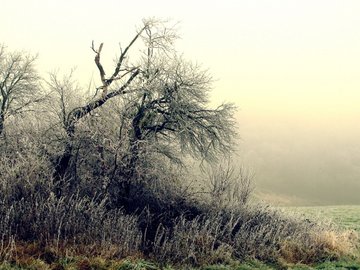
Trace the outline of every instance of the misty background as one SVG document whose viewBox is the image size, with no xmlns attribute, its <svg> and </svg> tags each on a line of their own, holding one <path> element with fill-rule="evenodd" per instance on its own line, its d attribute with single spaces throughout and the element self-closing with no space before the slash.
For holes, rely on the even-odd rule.
<svg viewBox="0 0 360 270">
<path fill-rule="evenodd" d="M 237 114 L 240 137 L 236 162 L 254 171 L 258 197 L 279 204 L 360 204 L 360 126 L 359 121 L 360 105 L 360 1 L 324 1 L 226 1 L 212 3 L 185 1 L 178 3 L 167 1 L 141 1 L 123 3 L 111 0 L 104 1 L 4 0 L 1 5 L 6 12 L 0 17 L 0 42 L 5 44 L 12 50 L 28 50 L 39 53 L 38 68 L 43 73 L 58 69 L 65 73 L 75 66 L 78 79 L 85 88 L 93 77 L 97 79 L 96 67 L 93 62 L 93 53 L 90 48 L 91 41 L 104 42 L 103 60 L 106 67 L 111 67 L 119 49 L 119 42 L 127 43 L 142 18 L 153 16 L 172 19 L 177 22 L 181 38 L 176 47 L 186 58 L 199 63 L 208 68 L 214 78 L 213 91 L 211 95 L 213 105 L 227 100 L 233 102 L 239 107 Z"/>
</svg>

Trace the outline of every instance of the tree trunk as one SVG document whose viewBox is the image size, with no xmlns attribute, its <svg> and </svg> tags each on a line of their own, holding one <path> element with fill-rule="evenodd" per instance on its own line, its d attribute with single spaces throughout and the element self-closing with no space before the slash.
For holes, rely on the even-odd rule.
<svg viewBox="0 0 360 270">
<path fill-rule="evenodd" d="M 139 176 L 138 174 L 139 158 L 139 140 L 133 137 L 130 141 L 129 150 L 128 148 L 129 154 L 122 160 L 124 161 L 117 172 L 115 177 L 115 170 L 106 189 L 106 191 L 110 200 L 110 204 L 112 208 L 123 207 L 126 212 L 131 212 L 133 207 L 137 208 L 137 204 L 133 205 L 133 202 L 136 191 L 140 187 L 142 183 L 137 181 Z"/>
<path fill-rule="evenodd" d="M 68 136 L 66 140 L 64 148 L 64 152 L 55 161 L 55 170 L 53 174 L 56 188 L 56 194 L 59 198 L 64 192 L 69 193 L 73 192 L 76 188 L 78 183 L 76 183 L 76 172 L 73 166 L 74 149 L 73 145 L 74 129 L 71 125 L 66 131 Z"/>
<path fill-rule="evenodd" d="M 0 116 L 0 137 L 3 133 L 4 129 L 4 122 L 5 118 L 3 113 L 1 111 Z"/>
</svg>

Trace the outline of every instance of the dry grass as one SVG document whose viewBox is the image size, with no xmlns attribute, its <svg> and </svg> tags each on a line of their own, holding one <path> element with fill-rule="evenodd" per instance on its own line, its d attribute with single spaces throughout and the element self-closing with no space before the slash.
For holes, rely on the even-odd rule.
<svg viewBox="0 0 360 270">
<path fill-rule="evenodd" d="M 89 198 L 78 193 L 68 196 L 55 197 L 51 179 L 51 171 L 47 170 L 45 159 L 27 159 L 19 157 L 13 163 L 14 157 L 7 159 L 3 157 L 1 166 L 5 169 L 1 171 L 0 190 L 0 261 L 29 253 L 16 247 L 24 246 L 23 242 L 35 243 L 43 249 L 48 248 L 58 255 L 66 253 L 79 254 L 100 255 L 106 258 L 127 256 L 139 252 L 142 237 L 138 225 L 137 216 L 125 215 L 121 209 L 106 209 L 106 199 L 98 197 Z M 20 172 L 21 176 L 17 176 Z"/>
<path fill-rule="evenodd" d="M 197 265 L 227 263 L 233 260 L 255 259 L 273 263 L 311 263 L 337 259 L 353 255 L 359 242 L 357 234 L 353 231 L 342 231 L 328 224 L 308 220 L 300 216 L 290 215 L 267 206 L 247 204 L 233 195 L 231 203 L 226 203 L 222 200 L 220 205 L 215 205 L 216 198 L 210 198 L 209 203 L 201 203 L 176 185 L 172 186 L 170 179 L 165 176 L 157 178 L 153 173 L 151 186 L 141 185 L 134 185 L 134 196 L 131 200 L 132 207 L 138 211 L 126 214 L 121 208 L 109 208 L 105 194 L 89 195 L 81 189 L 89 190 L 84 181 L 77 192 L 69 196 L 55 196 L 51 178 L 52 172 L 46 159 L 32 150 L 1 157 L 0 200 L 0 260 L 15 261 L 23 265 L 36 263 L 35 269 L 42 269 L 42 262 L 51 263 L 69 255 L 74 256 L 82 255 L 106 258 L 122 258 L 130 255 L 140 257 L 145 253 L 160 263 L 172 263 L 184 265 Z M 86 269 L 87 261 L 81 261 L 78 267 Z M 226 180 L 220 187 L 231 187 Z M 247 181 L 245 187 L 249 192 L 249 186 Z M 220 192 L 214 192 L 214 197 Z"/>
<path fill-rule="evenodd" d="M 160 261 L 195 264 L 200 266 L 204 263 L 225 263 L 233 259 L 239 260 L 254 259 L 272 263 L 304 263 L 309 264 L 329 260 L 334 260 L 354 255 L 358 241 L 357 234 L 353 231 L 341 231 L 327 224 L 317 223 L 294 216 L 290 216 L 266 206 L 247 206 L 240 210 L 213 212 L 189 221 L 184 217 L 177 218 L 171 230 L 160 226 L 158 232 L 155 244 L 154 256 Z"/>
<path fill-rule="evenodd" d="M 190 221 L 184 217 L 180 217 L 175 220 L 173 228 L 170 229 L 159 226 L 154 245 L 153 256 L 160 261 L 181 263 L 182 264 L 191 264 L 200 265 L 226 262 L 232 259 L 233 249 L 230 245 L 220 242 L 225 232 L 221 227 L 220 219 L 210 219 L 200 216 Z"/>
</svg>

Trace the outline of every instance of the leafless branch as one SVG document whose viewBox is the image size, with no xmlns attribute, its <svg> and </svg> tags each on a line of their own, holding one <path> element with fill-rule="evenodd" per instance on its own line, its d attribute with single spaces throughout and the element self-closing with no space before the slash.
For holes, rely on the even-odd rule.
<svg viewBox="0 0 360 270">
<path fill-rule="evenodd" d="M 68 115 L 67 120 L 67 127 L 71 129 L 73 129 L 76 122 L 83 117 L 88 114 L 95 109 L 101 106 L 108 100 L 116 96 L 127 93 L 126 92 L 126 90 L 139 73 L 139 70 L 136 70 L 122 86 L 116 90 L 111 92 L 100 98 L 87 104 L 87 105 L 73 109 Z"/>
</svg>

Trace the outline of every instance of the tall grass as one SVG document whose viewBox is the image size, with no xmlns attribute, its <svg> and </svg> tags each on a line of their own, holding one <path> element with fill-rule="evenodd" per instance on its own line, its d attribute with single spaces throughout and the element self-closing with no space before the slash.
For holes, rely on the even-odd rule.
<svg viewBox="0 0 360 270">
<path fill-rule="evenodd" d="M 143 181 L 133 186 L 134 191 L 130 202 L 131 208 L 126 209 L 110 207 L 106 194 L 96 193 L 90 196 L 85 181 L 80 183 L 78 190 L 72 195 L 55 196 L 51 167 L 46 159 L 36 152 L 25 151 L 1 156 L 0 201 L 0 260 L 20 261 L 24 258 L 34 256 L 50 263 L 66 255 L 101 256 L 107 258 L 122 258 L 130 255 L 147 256 L 163 264 L 168 263 L 182 265 L 202 265 L 212 263 L 227 263 L 233 260 L 255 259 L 273 263 L 314 263 L 353 255 L 359 242 L 357 234 L 352 231 L 342 231 L 330 224 L 310 220 L 298 215 L 290 215 L 270 207 L 246 202 L 244 196 L 234 197 L 228 202 L 223 199 L 216 206 L 216 197 L 220 192 L 209 193 L 210 199 L 203 201 L 173 184 L 166 176 L 152 176 L 150 186 Z M 249 189 L 249 183 L 241 179 Z M 237 192 L 233 187 L 231 192 Z"/>
<path fill-rule="evenodd" d="M 328 260 L 335 260 L 345 256 L 354 255 L 358 241 L 357 234 L 351 231 L 340 231 L 336 228 L 324 223 L 315 223 L 297 216 L 291 216 L 267 206 L 249 205 L 241 209 L 212 212 L 191 220 L 181 217 L 177 218 L 172 229 L 160 227 L 156 239 L 154 256 L 161 261 L 196 264 L 227 262 L 232 259 L 240 260 L 253 259 L 274 263 L 304 263 L 308 264 Z"/>
<path fill-rule="evenodd" d="M 80 192 L 67 196 L 56 197 L 54 193 L 51 178 L 51 172 L 44 173 L 46 169 L 45 161 L 41 159 L 34 160 L 17 158 L 15 163 L 12 156 L 11 160 L 2 158 L 2 176 L 0 184 L 0 261 L 17 255 L 16 243 L 26 242 L 31 243 L 37 242 L 40 247 L 50 247 L 56 253 L 70 252 L 76 254 L 101 255 L 105 257 L 121 257 L 133 254 L 139 251 L 141 240 L 141 235 L 138 225 L 137 217 L 133 215 L 127 215 L 120 209 L 106 209 L 106 198 L 95 197 L 91 198 L 80 195 Z M 21 172 L 21 178 L 17 174 Z"/>
</svg>

